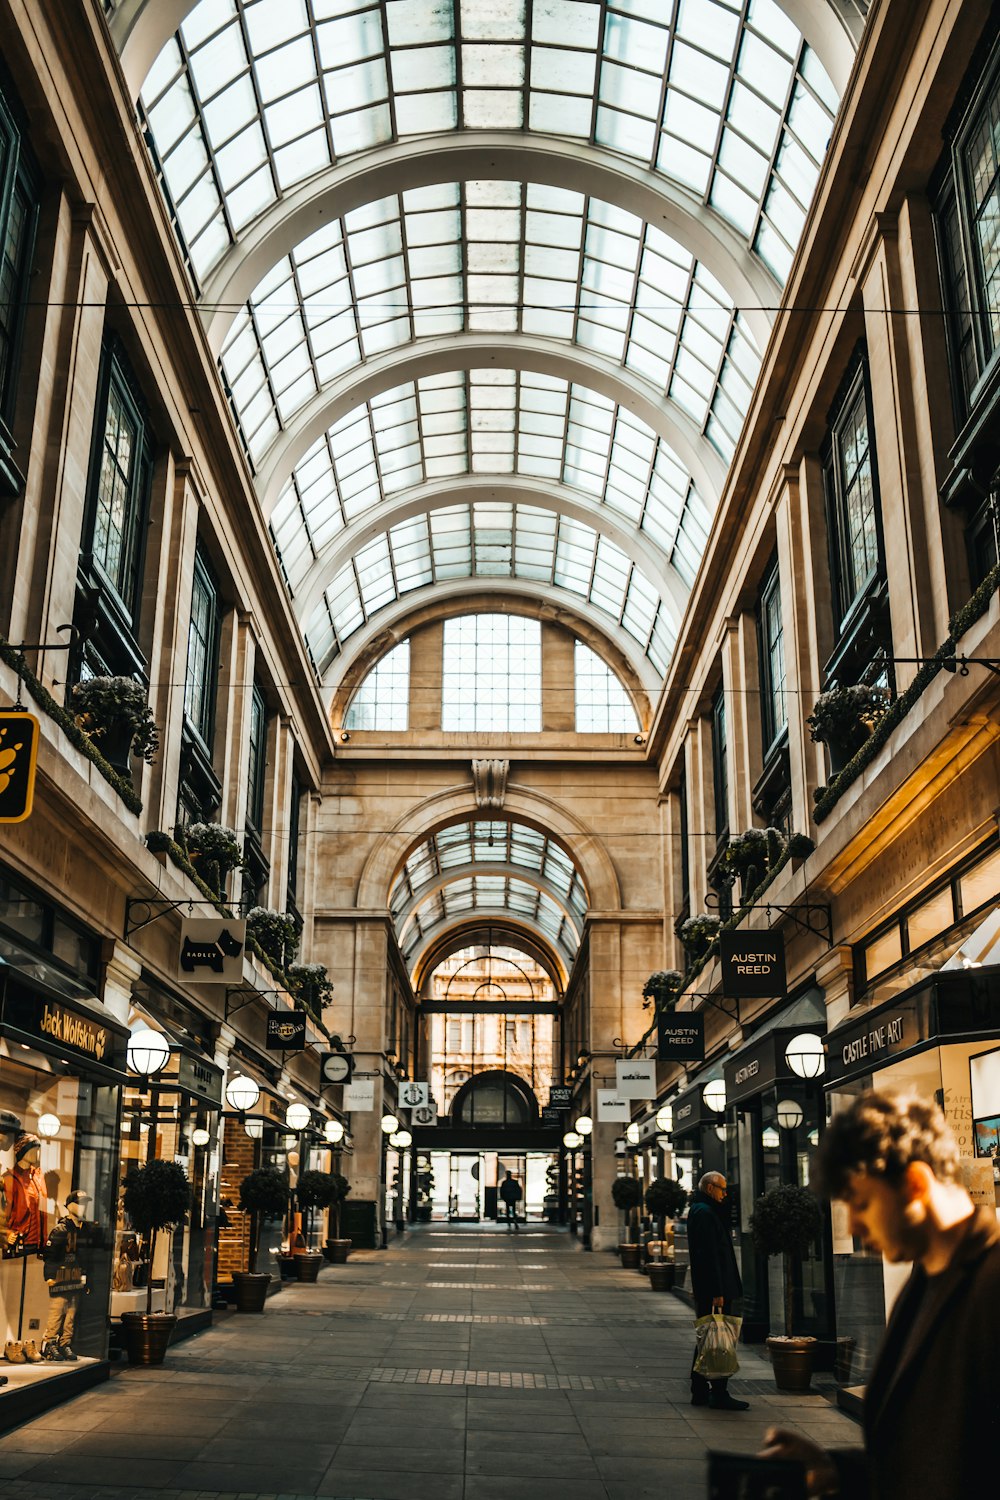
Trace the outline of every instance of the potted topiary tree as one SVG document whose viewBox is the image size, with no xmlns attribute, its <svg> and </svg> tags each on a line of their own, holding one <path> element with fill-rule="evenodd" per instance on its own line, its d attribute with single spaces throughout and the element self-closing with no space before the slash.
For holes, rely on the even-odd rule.
<svg viewBox="0 0 1000 1500">
<path fill-rule="evenodd" d="M 294 918 L 288 914 L 272 909 L 254 907 L 247 912 L 247 934 L 258 946 L 270 962 L 282 969 L 294 961 L 298 946 L 299 928 Z"/>
<path fill-rule="evenodd" d="M 676 1001 L 683 987 L 684 975 L 678 970 L 668 970 L 664 971 L 656 971 L 649 976 L 643 988 L 644 1009 L 652 1002 L 656 1014 L 669 1009 Z"/>
<path fill-rule="evenodd" d="M 666 1237 L 666 1219 L 677 1219 L 687 1203 L 688 1194 L 678 1180 L 660 1177 L 651 1182 L 645 1193 L 645 1203 L 648 1210 L 659 1222 L 659 1241 L 662 1248 Z M 661 1247 L 662 1260 L 650 1260 L 648 1271 L 651 1288 L 655 1291 L 671 1290 L 674 1283 L 674 1265 L 671 1258 L 663 1254 Z"/>
<path fill-rule="evenodd" d="M 864 744 L 889 705 L 889 695 L 886 689 L 865 684 L 838 687 L 820 695 L 808 720 L 812 740 L 827 744 L 832 775 L 838 774 Z"/>
<path fill-rule="evenodd" d="M 693 963 L 703 957 L 718 934 L 722 920 L 716 915 L 706 913 L 689 917 L 679 925 L 677 936 Z"/>
<path fill-rule="evenodd" d="M 285 971 L 290 987 L 298 1002 L 314 1019 L 321 1022 L 323 1017 L 323 1007 L 332 1000 L 334 987 L 329 978 L 326 966 L 318 963 L 289 964 Z"/>
<path fill-rule="evenodd" d="M 329 1177 L 335 1188 L 335 1195 L 331 1202 L 331 1235 L 326 1241 L 323 1252 L 328 1262 L 332 1264 L 342 1264 L 346 1262 L 352 1246 L 352 1240 L 341 1237 L 341 1213 L 342 1205 L 350 1191 L 352 1185 L 341 1173 L 332 1172 Z"/>
<path fill-rule="evenodd" d="M 262 1167 L 249 1172 L 240 1185 L 239 1194 L 240 1208 L 250 1216 L 249 1271 L 233 1273 L 237 1312 L 263 1312 L 271 1279 L 270 1273 L 257 1271 L 262 1222 L 282 1219 L 287 1205 L 288 1187 L 286 1176 L 273 1167 Z"/>
<path fill-rule="evenodd" d="M 309 1248 L 312 1236 L 313 1214 L 316 1209 L 322 1210 L 332 1206 L 338 1192 L 331 1173 L 314 1170 L 306 1170 L 300 1173 L 295 1191 L 298 1205 L 305 1217 L 306 1247 L 295 1251 L 294 1255 L 296 1276 L 301 1282 L 315 1282 L 324 1259 L 322 1252 Z"/>
<path fill-rule="evenodd" d="M 136 1365 L 161 1365 L 178 1317 L 173 1313 L 152 1311 L 153 1272 L 157 1235 L 162 1231 L 170 1232 L 182 1222 L 191 1205 L 191 1185 L 183 1168 L 173 1161 L 154 1160 L 129 1172 L 124 1185 L 123 1206 L 134 1230 L 148 1240 L 147 1304 L 145 1313 L 127 1312 L 120 1315 L 128 1363 Z"/>
<path fill-rule="evenodd" d="M 131 758 L 133 754 L 151 764 L 158 748 L 158 730 L 147 700 L 147 689 L 136 679 L 124 676 L 96 676 L 78 682 L 72 690 L 70 707 L 80 728 L 91 738 L 111 767 L 127 778 L 131 776 Z"/>
<path fill-rule="evenodd" d="M 782 1255 L 784 1260 L 784 1336 L 772 1335 L 765 1342 L 771 1356 L 776 1385 L 779 1390 L 802 1392 L 809 1389 L 812 1374 L 815 1337 L 793 1335 L 795 1258 L 806 1255 L 822 1229 L 822 1211 L 816 1197 L 805 1188 L 792 1184 L 782 1184 L 757 1199 L 750 1222 L 751 1233 L 756 1249 L 768 1257 Z"/>
<path fill-rule="evenodd" d="M 243 867 L 245 863 L 243 845 L 237 831 L 222 824 L 198 822 L 188 825 L 183 831 L 183 841 L 191 861 L 207 885 L 220 896 L 224 891 L 229 872 Z"/>
<path fill-rule="evenodd" d="M 626 1214 L 626 1239 L 618 1246 L 622 1267 L 628 1269 L 637 1269 L 639 1264 L 640 1248 L 634 1233 L 634 1212 L 642 1203 L 642 1186 L 638 1179 L 627 1175 L 618 1175 L 612 1184 L 612 1196 L 615 1206 Z"/>
</svg>

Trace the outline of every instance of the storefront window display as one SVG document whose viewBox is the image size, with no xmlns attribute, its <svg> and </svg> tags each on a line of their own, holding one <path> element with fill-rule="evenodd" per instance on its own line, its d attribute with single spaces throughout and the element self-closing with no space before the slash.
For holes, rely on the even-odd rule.
<svg viewBox="0 0 1000 1500">
<path fill-rule="evenodd" d="M 223 1142 L 219 1186 L 220 1211 L 218 1237 L 217 1282 L 224 1294 L 231 1290 L 234 1271 L 249 1271 L 250 1219 L 239 1207 L 241 1182 L 256 1167 L 274 1167 L 283 1173 L 288 1171 L 288 1153 L 295 1141 L 284 1124 L 285 1101 L 274 1095 L 262 1092 L 252 1111 L 228 1113 L 223 1118 Z M 260 1227 L 260 1242 L 257 1271 L 275 1271 L 286 1233 L 286 1221 L 263 1221 Z"/>
</svg>

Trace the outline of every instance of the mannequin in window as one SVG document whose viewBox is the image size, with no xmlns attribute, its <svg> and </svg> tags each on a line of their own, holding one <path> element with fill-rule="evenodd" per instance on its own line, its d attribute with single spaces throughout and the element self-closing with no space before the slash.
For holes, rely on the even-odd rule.
<svg viewBox="0 0 1000 1500">
<path fill-rule="evenodd" d="M 45 1183 L 39 1164 L 41 1142 L 38 1136 L 23 1131 L 14 1139 L 14 1166 L 5 1171 L 2 1178 L 3 1193 L 6 1203 L 5 1241 L 8 1249 L 19 1245 L 24 1251 L 35 1250 L 40 1251 L 46 1240 L 47 1224 Z"/>
<path fill-rule="evenodd" d="M 20 1118 L 9 1111 L 4 1110 L 0 1112 L 0 1155 L 12 1151 L 15 1142 L 22 1131 L 22 1124 Z M 3 1171 L 0 1175 L 0 1249 L 5 1257 L 9 1254 L 7 1229 L 9 1212 L 3 1178 L 7 1173 Z"/>
<path fill-rule="evenodd" d="M 63 1213 L 54 1226 L 45 1245 L 44 1276 L 49 1289 L 49 1315 L 43 1338 L 42 1358 L 51 1362 L 74 1361 L 78 1358 L 71 1347 L 80 1300 L 89 1292 L 85 1247 L 99 1244 L 101 1239 L 100 1226 L 85 1219 L 89 1195 L 77 1189 L 67 1196 Z"/>
</svg>

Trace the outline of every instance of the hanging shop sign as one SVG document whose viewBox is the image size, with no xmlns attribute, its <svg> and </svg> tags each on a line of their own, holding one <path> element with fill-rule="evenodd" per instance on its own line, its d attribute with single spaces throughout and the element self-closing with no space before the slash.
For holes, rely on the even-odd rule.
<svg viewBox="0 0 1000 1500">
<path fill-rule="evenodd" d="M 224 1071 L 208 1060 L 181 1050 L 176 1055 L 176 1080 L 178 1087 L 216 1106 L 221 1107 Z"/>
<path fill-rule="evenodd" d="M 549 1101 L 550 1107 L 562 1110 L 569 1109 L 571 1105 L 573 1092 L 572 1088 L 567 1086 L 550 1086 Z"/>
<path fill-rule="evenodd" d="M 0 824 L 17 823 L 26 820 L 32 813 L 39 732 L 39 721 L 31 714 L 19 711 L 0 712 Z"/>
<path fill-rule="evenodd" d="M 549 1106 L 543 1106 L 540 1113 L 540 1124 L 544 1127 L 561 1127 L 563 1116 L 563 1111 Z"/>
<path fill-rule="evenodd" d="M 719 935 L 723 994 L 728 998 L 783 998 L 787 991 L 783 934 L 774 932 L 765 933 L 723 930 Z"/>
<path fill-rule="evenodd" d="M 219 917 L 209 918 L 188 918 L 181 921 L 178 972 L 180 977 L 204 983 L 230 983 L 242 979 L 246 932 L 246 921 Z"/>
<path fill-rule="evenodd" d="M 403 1108 L 412 1109 L 425 1106 L 430 1103 L 430 1085 L 426 1082 L 405 1082 L 400 1085 L 398 1093 L 398 1102 Z"/>
<path fill-rule="evenodd" d="M 270 1012 L 267 1018 L 266 1050 L 299 1051 L 305 1049 L 307 1015 L 306 1011 L 292 1011 Z"/>
<path fill-rule="evenodd" d="M 426 1104 L 415 1107 L 411 1114 L 411 1124 L 422 1127 L 437 1126 L 438 1118 L 436 1106 L 431 1102 Z"/>
<path fill-rule="evenodd" d="M 631 1100 L 654 1098 L 656 1091 L 656 1063 L 652 1060 L 630 1059 L 624 1061 L 620 1059 L 616 1061 L 616 1093 L 619 1098 Z"/>
<path fill-rule="evenodd" d="M 664 1012 L 657 1017 L 657 1057 L 659 1061 L 701 1062 L 705 1056 L 705 1039 L 704 1016 L 702 1012 L 679 1013 L 675 1012 Z"/>
<path fill-rule="evenodd" d="M 600 1090 L 596 1090 L 597 1098 L 597 1117 L 599 1122 L 609 1122 L 628 1123 L 631 1117 L 631 1109 L 629 1100 L 620 1097 L 615 1089 Z"/>
<path fill-rule="evenodd" d="M 351 1111 L 370 1112 L 374 1110 L 375 1092 L 375 1079 L 356 1079 L 344 1087 L 343 1105 L 344 1111 Z"/>
<path fill-rule="evenodd" d="M 23 982 L 8 971 L 4 979 L 0 1018 L 3 1028 L 43 1045 L 46 1051 L 87 1060 L 104 1068 L 125 1071 L 128 1030 L 102 1014 L 96 1000 L 92 1010 L 38 990 Z"/>
<path fill-rule="evenodd" d="M 785 1060 L 785 1049 L 790 1039 L 811 1028 L 793 1027 L 776 1029 L 760 1036 L 738 1051 L 724 1066 L 727 1106 L 757 1095 L 778 1082 L 797 1083 L 797 1076 Z"/>
<path fill-rule="evenodd" d="M 722 1117 L 715 1112 L 708 1109 L 703 1100 L 702 1091 L 708 1079 L 703 1077 L 701 1082 L 691 1087 L 673 1099 L 673 1128 L 671 1133 L 675 1143 L 678 1137 L 697 1131 L 703 1126 L 709 1124 L 715 1126 L 719 1124 Z"/>
<path fill-rule="evenodd" d="M 340 1052 L 321 1053 L 320 1060 L 320 1076 L 323 1084 L 344 1084 L 350 1081 L 353 1071 L 353 1058 L 348 1054 Z"/>
</svg>

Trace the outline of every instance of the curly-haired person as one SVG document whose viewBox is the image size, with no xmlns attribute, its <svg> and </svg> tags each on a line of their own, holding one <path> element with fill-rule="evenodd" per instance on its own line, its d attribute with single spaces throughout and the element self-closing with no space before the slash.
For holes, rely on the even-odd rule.
<svg viewBox="0 0 1000 1500">
<path fill-rule="evenodd" d="M 774 1427 L 766 1433 L 764 1456 L 796 1459 L 806 1464 L 809 1495 L 861 1500 L 973 1500 L 997 1493 L 997 1456 L 1000 1451 L 1000 1228 L 994 1208 L 976 1208 L 960 1179 L 958 1146 L 938 1107 L 915 1095 L 867 1092 L 831 1119 L 817 1152 L 812 1182 L 826 1196 L 846 1203 L 852 1234 L 892 1263 L 913 1263 L 913 1272 L 894 1305 L 863 1403 L 864 1449 L 827 1451 L 796 1433 Z"/>
</svg>

